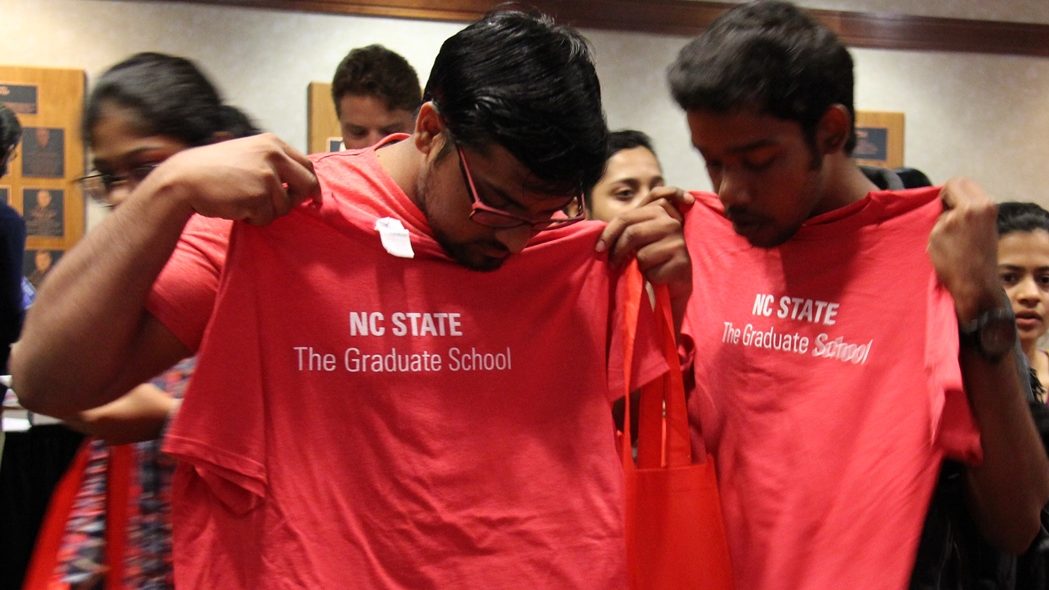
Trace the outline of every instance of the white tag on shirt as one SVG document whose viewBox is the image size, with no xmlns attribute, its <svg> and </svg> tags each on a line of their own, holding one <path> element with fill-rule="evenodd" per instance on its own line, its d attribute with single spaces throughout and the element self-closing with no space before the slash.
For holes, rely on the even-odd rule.
<svg viewBox="0 0 1049 590">
<path fill-rule="evenodd" d="M 398 219 L 387 217 L 376 220 L 375 228 L 379 233 L 382 245 L 387 252 L 394 256 L 404 258 L 414 258 L 414 252 L 412 248 L 408 231 Z"/>
</svg>

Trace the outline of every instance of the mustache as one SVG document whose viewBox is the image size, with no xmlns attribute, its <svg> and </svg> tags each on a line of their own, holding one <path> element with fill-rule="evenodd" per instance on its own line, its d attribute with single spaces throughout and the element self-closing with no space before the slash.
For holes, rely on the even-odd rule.
<svg viewBox="0 0 1049 590">
<path fill-rule="evenodd" d="M 496 241 L 492 241 L 484 240 L 475 242 L 475 245 L 483 249 L 501 253 L 510 254 L 509 250 L 503 243 Z"/>
<path fill-rule="evenodd" d="M 728 219 L 734 223 L 740 223 L 747 224 L 757 222 L 764 220 L 764 217 L 753 213 L 742 207 L 733 207 L 726 210 L 725 214 Z"/>
</svg>

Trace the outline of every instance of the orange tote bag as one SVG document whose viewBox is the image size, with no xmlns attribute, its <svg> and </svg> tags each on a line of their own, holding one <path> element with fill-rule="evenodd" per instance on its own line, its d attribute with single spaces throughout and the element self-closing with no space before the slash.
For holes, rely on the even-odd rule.
<svg viewBox="0 0 1049 590">
<path fill-rule="evenodd" d="M 692 456 L 683 382 L 674 336 L 675 332 L 668 291 L 664 285 L 655 287 L 657 332 L 670 371 L 642 388 L 640 396 L 637 459 L 633 458 L 630 445 L 630 404 L 626 403 L 623 442 L 621 448 L 625 479 L 626 506 L 625 511 L 629 581 L 631 590 L 732 590 L 733 584 L 730 560 L 721 511 L 713 457 L 702 449 L 698 463 Z M 634 261 L 624 277 L 628 282 L 624 314 L 624 358 L 626 394 L 630 395 L 631 371 L 640 305 L 649 303 L 642 279 Z"/>
</svg>

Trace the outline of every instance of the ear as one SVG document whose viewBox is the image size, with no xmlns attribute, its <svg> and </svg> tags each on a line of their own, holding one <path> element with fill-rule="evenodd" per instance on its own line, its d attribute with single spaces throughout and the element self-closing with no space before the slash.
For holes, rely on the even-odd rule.
<svg viewBox="0 0 1049 590">
<path fill-rule="evenodd" d="M 443 146 L 445 139 L 445 126 L 444 122 L 432 101 L 427 101 L 421 105 L 415 124 L 412 139 L 417 149 L 422 153 L 428 155 L 432 152 L 438 151 Z"/>
<path fill-rule="evenodd" d="M 818 123 L 816 135 L 817 145 L 823 155 L 830 155 L 843 150 L 852 130 L 852 114 L 844 105 L 834 104 L 827 109 Z"/>
</svg>

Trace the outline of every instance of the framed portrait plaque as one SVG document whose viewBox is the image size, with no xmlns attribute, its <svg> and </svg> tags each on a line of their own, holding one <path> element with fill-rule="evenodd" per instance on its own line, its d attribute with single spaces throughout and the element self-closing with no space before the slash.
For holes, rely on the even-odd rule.
<svg viewBox="0 0 1049 590">
<path fill-rule="evenodd" d="M 23 215 L 27 228 L 25 276 L 41 280 L 55 261 L 81 238 L 85 229 L 85 202 L 77 179 L 85 173 L 85 151 L 79 128 L 84 101 L 86 78 L 84 70 L 12 66 L 0 66 L 0 101 L 14 111 L 23 129 L 22 139 L 8 168 L 0 195 L 7 204 Z"/>
<path fill-rule="evenodd" d="M 856 127 L 857 143 L 853 153 L 854 159 L 860 164 L 892 169 L 904 166 L 904 114 L 896 112 L 883 112 L 857 111 L 856 116 Z"/>
<path fill-rule="evenodd" d="M 23 191 L 23 217 L 26 224 L 27 236 L 63 237 L 64 233 L 64 191 L 60 189 L 25 187 Z"/>
<path fill-rule="evenodd" d="M 0 84 L 0 104 L 4 105 L 17 114 L 24 114 L 31 115 L 38 113 L 38 91 L 37 86 L 33 85 L 9 84 Z"/>
<path fill-rule="evenodd" d="M 331 96 L 331 84 L 322 82 L 311 82 L 308 86 L 307 93 L 308 147 L 310 153 L 333 151 L 341 151 L 341 129 Z M 332 148 L 334 138 L 338 140 L 339 144 L 338 148 Z"/>
<path fill-rule="evenodd" d="M 60 128 L 36 127 L 23 127 L 23 135 L 21 147 L 21 168 L 22 176 L 26 178 L 61 178 L 65 177 L 64 160 L 64 147 L 65 141 L 64 130 Z"/>
<path fill-rule="evenodd" d="M 23 272 L 35 289 L 39 289 L 40 285 L 50 271 L 63 254 L 63 250 L 51 249 L 29 249 L 27 248 L 24 255 Z"/>
</svg>

